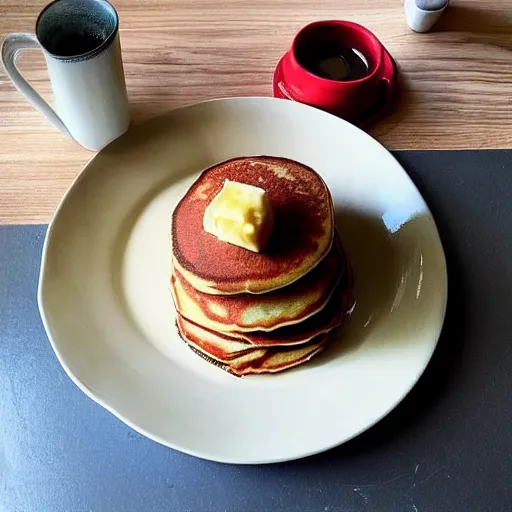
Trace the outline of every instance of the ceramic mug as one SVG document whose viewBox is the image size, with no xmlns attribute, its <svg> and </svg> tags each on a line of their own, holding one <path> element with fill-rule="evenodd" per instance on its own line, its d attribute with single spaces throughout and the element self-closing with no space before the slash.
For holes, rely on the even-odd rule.
<svg viewBox="0 0 512 512">
<path fill-rule="evenodd" d="M 57 128 L 89 150 L 99 150 L 128 130 L 130 119 L 119 37 L 119 24 L 117 12 L 107 0 L 57 0 L 44 8 L 36 22 L 35 34 L 16 33 L 8 35 L 3 42 L 1 56 L 6 72 L 15 86 L 33 106 L 37 109 Z M 55 101 L 57 113 L 50 107 L 23 77 L 16 66 L 16 57 L 18 52 L 26 49 L 42 49 L 45 57 Z"/>
<path fill-rule="evenodd" d="M 393 60 L 385 48 L 375 35 L 363 26 L 352 22 L 337 20 L 313 22 L 297 32 L 290 49 L 283 57 L 277 67 L 274 77 L 274 96 L 291 99 L 317 107 L 354 122 L 364 122 L 380 108 L 378 104 L 389 100 L 397 78 L 397 69 Z M 366 60 L 367 74 L 361 78 L 352 80 L 334 80 L 322 77 L 306 69 L 300 60 L 300 56 L 308 47 L 323 46 L 356 49 Z"/>
</svg>

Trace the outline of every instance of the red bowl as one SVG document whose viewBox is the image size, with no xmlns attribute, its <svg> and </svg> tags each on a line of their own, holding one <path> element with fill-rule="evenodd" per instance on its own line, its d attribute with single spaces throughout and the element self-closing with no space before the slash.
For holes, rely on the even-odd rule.
<svg viewBox="0 0 512 512">
<path fill-rule="evenodd" d="M 290 50 L 281 58 L 274 75 L 274 96 L 308 104 L 327 111 L 355 123 L 364 123 L 373 120 L 390 105 L 398 74 L 397 66 L 391 56 L 375 35 L 363 26 L 352 22 L 334 20 L 314 22 L 301 29 L 295 37 Z M 332 80 L 315 75 L 303 67 L 297 59 L 297 53 L 307 47 L 320 43 L 335 44 L 356 49 L 364 55 L 367 61 L 369 70 L 368 75 L 360 79 L 349 81 Z"/>
</svg>

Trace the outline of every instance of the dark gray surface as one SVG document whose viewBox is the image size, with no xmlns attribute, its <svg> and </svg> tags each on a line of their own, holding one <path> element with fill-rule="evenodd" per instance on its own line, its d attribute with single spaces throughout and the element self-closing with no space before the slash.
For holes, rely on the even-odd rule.
<svg viewBox="0 0 512 512">
<path fill-rule="evenodd" d="M 393 413 L 371 430 L 344 446 L 321 455 L 292 463 L 257 467 L 239 467 L 211 463 L 180 454 L 143 438 L 83 395 L 68 378 L 56 360 L 41 325 L 36 302 L 37 274 L 45 227 L 0 227 L 0 512 L 180 511 L 201 512 L 285 511 L 289 512 L 424 511 L 512 511 L 512 152 L 410 152 L 397 155 L 426 198 L 439 225 L 449 264 L 449 301 L 447 318 L 438 350 L 417 387 Z"/>
</svg>

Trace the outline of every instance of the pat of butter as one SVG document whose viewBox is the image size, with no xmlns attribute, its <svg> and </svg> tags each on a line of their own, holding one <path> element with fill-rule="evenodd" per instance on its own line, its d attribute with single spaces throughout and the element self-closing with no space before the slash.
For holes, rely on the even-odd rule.
<svg viewBox="0 0 512 512">
<path fill-rule="evenodd" d="M 234 181 L 225 180 L 223 187 L 206 209 L 203 218 L 203 228 L 209 233 L 216 236 L 220 240 L 256 252 L 265 251 L 273 226 L 274 217 L 271 204 L 266 193 L 262 188 Z"/>
</svg>

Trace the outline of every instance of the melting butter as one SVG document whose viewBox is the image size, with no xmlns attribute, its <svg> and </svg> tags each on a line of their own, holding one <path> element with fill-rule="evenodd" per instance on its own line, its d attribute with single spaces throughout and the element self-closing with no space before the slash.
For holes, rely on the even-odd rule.
<svg viewBox="0 0 512 512">
<path fill-rule="evenodd" d="M 220 240 L 255 252 L 263 252 L 267 247 L 274 221 L 273 210 L 267 194 L 262 188 L 234 181 L 225 180 L 223 187 L 208 206 L 205 211 L 203 219 L 203 228 L 209 233 L 215 236 Z"/>
</svg>

